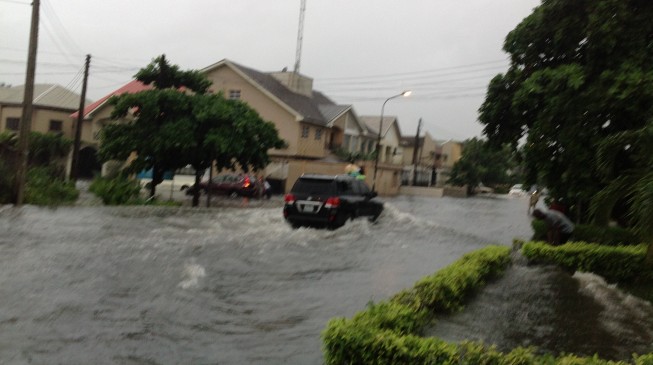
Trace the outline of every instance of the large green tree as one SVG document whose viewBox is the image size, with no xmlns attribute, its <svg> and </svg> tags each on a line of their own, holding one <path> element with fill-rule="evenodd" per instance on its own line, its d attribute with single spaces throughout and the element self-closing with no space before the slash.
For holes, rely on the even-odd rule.
<svg viewBox="0 0 653 365">
<path fill-rule="evenodd" d="M 169 65 L 164 56 L 160 56 L 137 74 L 136 78 L 146 84 L 153 84 L 154 88 L 132 94 L 125 94 L 110 99 L 115 106 L 112 117 L 123 121 L 131 112 L 133 116 L 129 122 L 115 123 L 104 127 L 101 135 L 102 141 L 99 154 L 103 160 L 114 159 L 125 160 L 135 151 L 138 155 L 128 168 L 133 172 L 152 168 L 153 174 L 150 195 L 154 195 L 156 185 L 161 182 L 165 171 L 174 170 L 189 164 L 196 169 L 196 184 L 200 181 L 201 175 L 215 160 L 218 169 L 226 168 L 261 169 L 269 163 L 267 151 L 272 148 L 282 148 L 285 144 L 279 137 L 274 124 L 261 119 L 257 112 L 243 102 L 225 99 L 222 94 L 207 94 L 210 82 L 198 71 L 180 71 L 178 67 Z M 193 198 L 193 205 L 197 206 L 199 202 L 199 189 Z"/>
<path fill-rule="evenodd" d="M 580 221 L 589 221 L 588 208 L 591 198 L 607 185 L 597 163 L 597 147 L 604 139 L 621 132 L 640 129 L 651 117 L 653 110 L 653 35 L 653 2 L 645 0 L 543 0 L 541 4 L 508 35 L 503 48 L 510 56 L 511 64 L 508 72 L 496 76 L 489 85 L 485 101 L 481 107 L 479 119 L 484 125 L 484 132 L 491 142 L 496 144 L 509 143 L 515 146 L 523 142 L 526 183 L 541 182 L 547 186 L 554 198 L 562 200 L 573 209 L 573 217 Z"/>
<path fill-rule="evenodd" d="M 463 144 L 463 148 L 461 157 L 453 166 L 448 183 L 460 186 L 467 185 L 468 189 L 468 193 L 473 193 L 473 188 L 482 183 L 485 185 L 493 187 L 500 184 L 507 184 L 513 179 L 518 168 L 516 157 L 516 152 L 511 149 L 509 145 L 496 146 L 483 139 L 473 138 L 466 140 Z"/>
</svg>

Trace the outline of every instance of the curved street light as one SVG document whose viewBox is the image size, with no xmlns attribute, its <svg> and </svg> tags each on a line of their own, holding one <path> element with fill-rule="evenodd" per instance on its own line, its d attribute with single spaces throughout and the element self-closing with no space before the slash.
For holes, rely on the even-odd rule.
<svg viewBox="0 0 653 365">
<path fill-rule="evenodd" d="M 407 90 L 399 94 L 390 97 L 385 100 L 382 106 L 381 111 L 380 121 L 377 139 L 376 148 L 376 153 L 374 169 L 373 178 L 373 182 L 372 191 L 375 191 L 376 177 L 380 154 L 380 147 L 382 135 L 383 123 L 384 112 L 385 104 L 390 100 L 398 97 L 405 96 L 409 96 L 413 91 Z"/>
</svg>

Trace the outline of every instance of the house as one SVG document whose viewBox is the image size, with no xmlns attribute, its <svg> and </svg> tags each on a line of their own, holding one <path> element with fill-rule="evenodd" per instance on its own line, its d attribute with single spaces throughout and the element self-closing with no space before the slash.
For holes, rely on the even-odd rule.
<svg viewBox="0 0 653 365">
<path fill-rule="evenodd" d="M 447 140 L 445 141 L 438 141 L 438 145 L 440 146 L 439 157 L 439 163 L 437 169 L 437 186 L 443 186 L 449 178 L 451 170 L 456 162 L 461 158 L 463 149 L 463 144 L 460 142 L 452 140 Z"/>
<path fill-rule="evenodd" d="M 401 136 L 398 120 L 396 116 L 384 116 L 382 121 L 380 116 L 360 116 L 361 120 L 365 123 L 372 135 L 377 139 L 379 135 L 379 129 L 382 128 L 380 141 L 379 164 L 391 164 L 400 165 L 402 164 L 403 154 L 400 144 Z"/>
<path fill-rule="evenodd" d="M 55 84 L 35 84 L 34 91 L 33 108 L 31 126 L 31 131 L 46 133 L 59 133 L 70 139 L 74 138 L 74 120 L 68 116 L 79 108 L 81 95 Z M 22 115 L 25 86 L 20 86 L 0 86 L 0 132 L 17 132 L 20 128 L 20 119 Z"/>
<path fill-rule="evenodd" d="M 112 105 L 108 103 L 109 97 L 120 95 L 127 93 L 134 93 L 152 88 L 152 85 L 145 85 L 137 80 L 133 80 L 120 88 L 92 103 L 86 104 L 84 111 L 84 117 L 82 121 L 82 125 L 80 147 L 80 155 L 78 171 L 78 176 L 84 178 L 89 178 L 100 171 L 103 176 L 107 173 L 108 164 L 100 165 L 97 161 L 96 157 L 99 146 L 99 133 L 103 126 L 116 122 L 111 119 Z M 68 117 L 73 120 L 78 120 L 78 110 L 73 113 Z"/>
<path fill-rule="evenodd" d="M 402 160 L 404 167 L 402 175 L 402 185 L 409 185 L 431 186 L 436 184 L 436 170 L 439 166 L 440 154 L 441 148 L 435 139 L 434 140 L 427 130 L 423 136 L 418 138 L 416 147 L 416 138 L 413 136 L 403 136 L 400 141 L 400 145 L 403 151 Z M 413 175 L 416 170 L 417 176 Z"/>
<path fill-rule="evenodd" d="M 403 152 L 400 145 L 401 135 L 398 120 L 396 116 L 384 116 L 382 121 L 380 116 L 361 116 L 361 120 L 365 123 L 371 135 L 375 136 L 375 145 L 378 141 L 379 147 L 377 162 L 372 172 L 377 181 L 372 181 L 372 184 L 379 193 L 389 195 L 397 194 L 401 185 L 402 165 L 402 158 Z"/>
<path fill-rule="evenodd" d="M 371 133 L 351 105 L 338 105 L 323 94 L 313 89 L 313 79 L 298 73 L 284 70 L 277 72 L 261 72 L 226 59 L 224 59 L 201 70 L 212 83 L 210 91 L 216 93 L 222 93 L 226 98 L 242 100 L 257 111 L 262 118 L 275 124 L 281 138 L 287 142 L 287 148 L 268 150 L 271 162 L 263 173 L 268 179 L 277 181 L 284 191 L 289 191 L 297 177 L 304 173 L 343 173 L 346 162 L 334 161 L 333 154 L 338 149 L 351 153 L 371 153 L 377 132 Z M 97 148 L 98 141 L 98 131 L 107 123 L 113 122 L 110 118 L 112 106 L 106 102 L 111 96 L 142 91 L 149 87 L 137 81 L 133 81 L 85 108 L 82 138 L 87 148 Z M 399 130 L 395 118 L 388 125 L 386 138 L 398 146 Z M 380 192 L 382 194 L 395 194 L 397 189 Z M 391 158 L 396 149 L 387 152 Z"/>
</svg>

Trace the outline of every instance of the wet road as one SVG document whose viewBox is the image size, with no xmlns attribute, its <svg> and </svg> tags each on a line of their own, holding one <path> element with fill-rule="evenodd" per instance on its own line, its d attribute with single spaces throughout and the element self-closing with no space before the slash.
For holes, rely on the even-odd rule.
<svg viewBox="0 0 653 365">
<path fill-rule="evenodd" d="M 306 229 L 292 230 L 282 219 L 280 207 L 200 209 L 141 207 L 0 208 L 0 352 L 0 364 L 320 364 L 322 360 L 320 334 L 331 317 L 353 315 L 371 301 L 382 300 L 452 262 L 465 253 L 491 243 L 510 245 L 513 237 L 528 238 L 531 232 L 524 199 L 499 198 L 441 199 L 400 197 L 387 200 L 386 209 L 376 225 L 357 220 L 336 231 Z"/>
</svg>

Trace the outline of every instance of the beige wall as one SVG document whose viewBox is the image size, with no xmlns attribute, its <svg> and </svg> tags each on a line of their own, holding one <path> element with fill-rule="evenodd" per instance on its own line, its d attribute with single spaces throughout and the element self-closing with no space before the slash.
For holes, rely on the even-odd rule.
<svg viewBox="0 0 653 365">
<path fill-rule="evenodd" d="M 287 171 L 288 171 L 285 189 L 285 192 L 288 193 L 297 179 L 303 174 L 326 174 L 331 175 L 344 174 L 347 163 L 337 163 L 313 161 L 289 161 L 287 164 Z M 377 172 L 376 184 L 375 189 L 381 196 L 395 196 L 399 193 L 401 173 L 401 167 L 390 165 L 379 165 Z M 357 164 L 364 168 L 366 177 L 365 182 L 371 188 L 374 184 L 373 174 L 374 172 L 374 163 L 371 161 Z"/>
<path fill-rule="evenodd" d="M 394 125 L 388 131 L 381 141 L 381 153 L 379 156 L 379 162 L 383 163 L 402 164 L 403 154 L 400 148 L 399 144 L 401 136 L 399 135 L 398 130 Z M 396 155 L 392 154 L 396 151 L 394 150 L 398 151 Z"/>
<path fill-rule="evenodd" d="M 452 141 L 448 141 L 442 144 L 442 153 L 443 157 L 442 166 L 444 168 L 450 168 L 461 158 L 462 150 L 462 145 L 460 142 Z M 446 154 L 446 160 L 444 157 Z"/>
<path fill-rule="evenodd" d="M 69 115 L 75 111 L 71 110 L 60 110 L 49 108 L 45 108 L 35 105 L 33 111 L 32 118 L 31 131 L 43 133 L 49 132 L 50 120 L 57 120 L 62 122 L 62 127 L 61 131 L 65 137 L 72 139 L 74 138 L 73 122 Z M 22 106 L 9 106 L 5 105 L 0 107 L 0 132 L 4 132 L 6 129 L 6 122 L 7 118 L 21 118 L 22 114 Z"/>
</svg>

